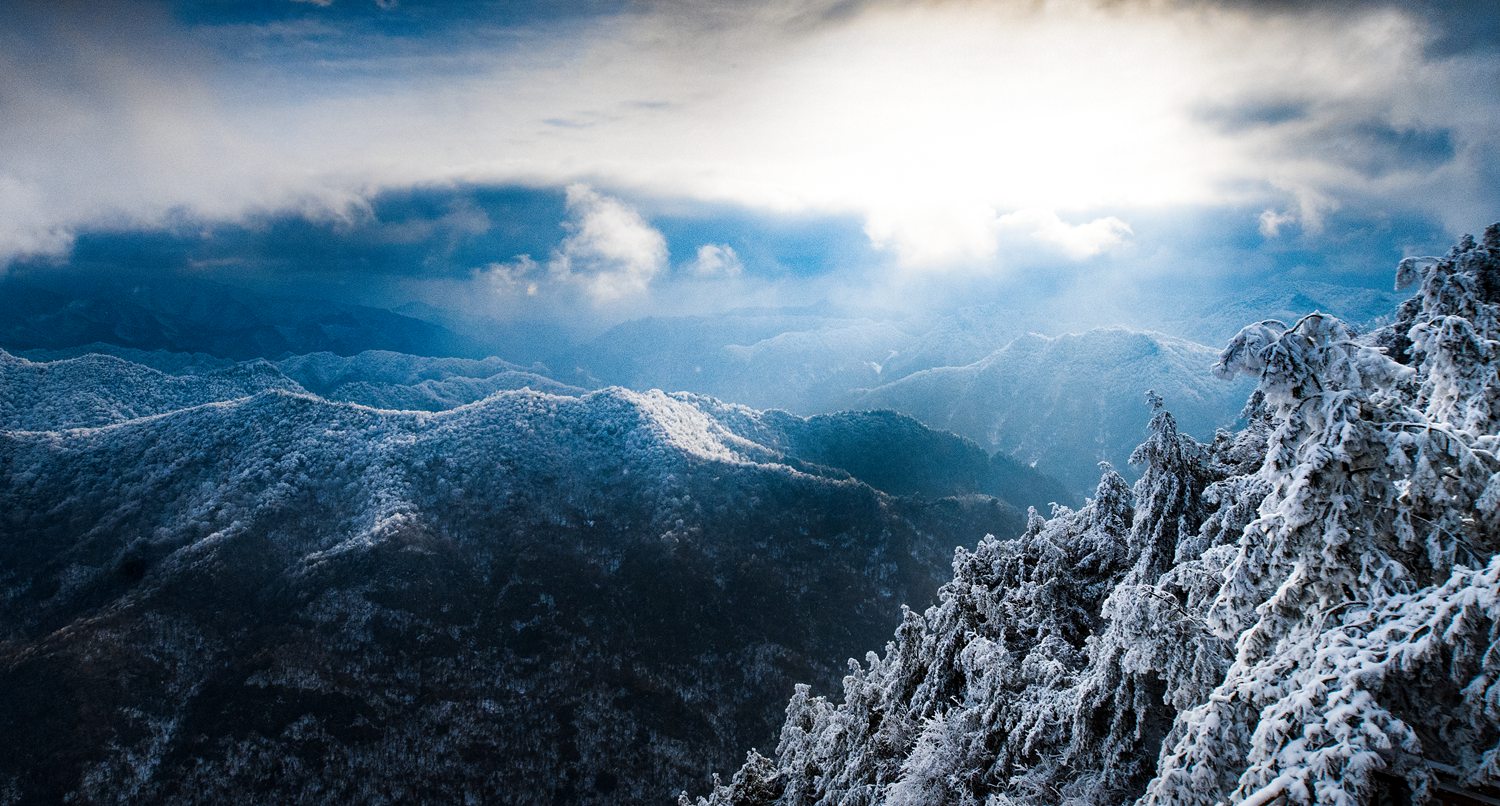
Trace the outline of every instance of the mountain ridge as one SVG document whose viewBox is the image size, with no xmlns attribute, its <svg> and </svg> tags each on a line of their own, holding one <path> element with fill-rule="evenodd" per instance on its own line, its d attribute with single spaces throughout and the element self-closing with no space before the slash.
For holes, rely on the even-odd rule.
<svg viewBox="0 0 1500 806">
<path fill-rule="evenodd" d="M 39 431 L 0 430 L 0 467 L 12 483 L 0 490 L 0 654 L 0 720 L 19 727 L 0 742 L 0 791 L 24 799 L 262 802 L 309 792 L 344 800 L 491 797 L 606 803 L 669 796 L 677 779 L 725 761 L 737 741 L 763 741 L 792 678 L 838 679 L 835 657 L 889 629 L 890 607 L 936 589 L 954 534 L 1013 533 L 1025 522 L 1020 510 L 939 473 L 947 498 L 886 494 L 795 446 L 761 444 L 737 432 L 795 434 L 806 420 L 686 396 L 612 388 L 575 396 L 510 390 L 440 412 L 381 410 L 292 389 L 276 389 L 93 427 Z M 874 433 L 893 424 L 983 458 L 975 445 L 886 416 L 850 422 Z M 811 628 L 791 616 L 802 612 L 841 614 Z"/>
</svg>

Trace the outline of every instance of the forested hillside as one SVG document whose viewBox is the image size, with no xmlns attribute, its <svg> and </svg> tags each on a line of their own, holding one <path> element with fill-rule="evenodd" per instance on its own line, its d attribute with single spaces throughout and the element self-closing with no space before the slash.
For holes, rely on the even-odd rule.
<svg viewBox="0 0 1500 806">
<path fill-rule="evenodd" d="M 895 624 L 897 603 L 934 594 L 952 546 L 991 531 L 1020 533 L 1026 504 L 1055 499 L 1056 482 L 989 457 L 974 444 L 890 414 L 807 419 L 692 396 L 610 389 L 564 396 L 525 389 L 488 394 L 484 386 L 539 382 L 508 364 L 371 353 L 347 359 L 325 354 L 281 361 L 281 369 L 326 394 L 438 405 L 483 392 L 483 400 L 435 413 L 378 409 L 314 396 L 264 360 L 178 376 L 102 355 L 40 363 L 0 355 L 0 722 L 0 802 L 199 803 L 465 801 L 618 803 L 669 799 L 683 776 L 700 777 L 774 734 L 782 693 L 794 679 L 837 680 L 839 657 L 877 640 Z M 989 494 L 1014 484 L 1015 504 Z"/>
</svg>

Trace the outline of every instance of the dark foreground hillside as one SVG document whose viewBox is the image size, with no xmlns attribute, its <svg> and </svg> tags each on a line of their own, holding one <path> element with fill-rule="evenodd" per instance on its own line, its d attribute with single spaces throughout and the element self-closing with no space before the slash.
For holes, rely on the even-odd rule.
<svg viewBox="0 0 1500 806">
<path fill-rule="evenodd" d="M 179 380 L 114 359 L 41 364 L 7 358 L 7 384 L 55 383 L 52 400 L 9 415 L 31 430 L 0 433 L 0 803 L 640 802 L 663 798 L 771 738 L 793 681 L 836 682 L 842 658 L 890 632 L 899 603 L 930 597 L 946 573 L 953 543 L 1019 532 L 1025 519 L 1014 505 L 978 493 L 979 478 L 946 470 L 941 457 L 983 471 L 986 457 L 973 445 L 885 414 L 819 423 L 681 396 L 611 390 L 573 397 L 510 391 L 447 412 L 393 412 L 309 396 L 263 365 L 255 374 Z M 885 432 L 936 460 L 871 478 L 885 493 L 838 467 L 843 440 L 878 449 Z M 259 382 L 266 391 L 205 404 L 217 389 L 245 395 Z M 148 411 L 126 408 L 109 391 L 122 389 Z M 1031 492 L 1050 489 L 1031 473 Z"/>
</svg>

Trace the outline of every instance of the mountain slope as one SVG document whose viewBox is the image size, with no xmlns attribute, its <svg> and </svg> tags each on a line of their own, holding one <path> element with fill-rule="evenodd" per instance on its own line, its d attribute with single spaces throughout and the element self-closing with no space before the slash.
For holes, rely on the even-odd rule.
<svg viewBox="0 0 1500 806">
<path fill-rule="evenodd" d="M 528 389 L 555 394 L 581 394 L 584 390 L 552 380 L 541 373 L 542 367 L 526 369 L 497 358 L 474 359 L 420 356 L 372 349 L 353 356 L 342 356 L 326 352 L 289 357 L 276 361 L 276 366 L 308 390 L 328 399 L 388 409 L 438 411 L 477 401 L 498 391 Z"/>
<path fill-rule="evenodd" d="M 1308 280 L 1298 280 L 1274 284 L 1255 293 L 1240 292 L 1228 297 L 1209 298 L 1200 303 L 1178 300 L 1173 304 L 1160 305 L 1159 310 L 1179 313 L 1175 318 L 1170 312 L 1163 316 L 1160 328 L 1185 337 L 1209 343 L 1220 343 L 1230 338 L 1247 322 L 1271 319 L 1293 322 L 1314 311 L 1330 314 L 1364 330 L 1372 329 L 1389 318 L 1404 298 L 1394 291 L 1344 286 Z"/>
<path fill-rule="evenodd" d="M 1217 354 L 1205 346 L 1163 335 L 1112 328 L 1054 337 L 1029 333 L 972 365 L 925 370 L 866 392 L 857 402 L 861 406 L 890 408 L 910 415 L 932 427 L 954 431 L 1061 480 L 1076 492 L 1090 489 L 1097 476 L 1096 462 L 1108 461 L 1122 468 L 1144 432 L 1141 425 L 1149 414 L 1141 393 L 1150 388 L 1172 401 L 1186 432 L 1203 437 L 1211 436 L 1215 428 L 1231 425 L 1248 388 L 1245 384 L 1227 384 L 1213 378 L 1209 370 Z"/>
<path fill-rule="evenodd" d="M 222 802 L 410 800 L 609 803 L 663 798 L 686 778 L 731 760 L 734 748 L 768 739 L 791 680 L 837 681 L 837 660 L 889 630 L 897 603 L 932 595 L 956 535 L 1016 532 L 1021 514 L 995 499 L 892 497 L 831 466 L 793 458 L 735 432 L 787 430 L 785 414 L 764 428 L 749 409 L 737 412 L 742 429 L 723 426 L 716 402 L 615 389 L 575 397 L 509 391 L 439 414 L 381 411 L 279 389 L 90 429 L 0 432 L 0 532 L 0 723 L 0 793 L 25 800 Z"/>
<path fill-rule="evenodd" d="M 917 495 L 931 498 L 978 493 L 999 497 L 1019 508 L 1048 509 L 1052 503 L 1069 501 L 1073 495 L 1056 480 L 999 454 L 991 456 L 969 439 L 927 428 L 911 417 L 887 410 L 842 412 L 802 417 L 775 410 L 762 412 L 700 396 L 683 393 L 675 396 L 693 402 L 735 433 L 776 450 L 788 459 L 841 469 L 864 482 L 893 495 Z"/>
<path fill-rule="evenodd" d="M 167 412 L 211 402 L 243 397 L 267 390 L 302 391 L 299 386 L 265 361 L 247 362 L 196 375 L 171 375 L 111 356 L 95 354 L 49 362 L 32 362 L 0 351 L 0 429 L 43 430 L 97 426 Z"/>
</svg>

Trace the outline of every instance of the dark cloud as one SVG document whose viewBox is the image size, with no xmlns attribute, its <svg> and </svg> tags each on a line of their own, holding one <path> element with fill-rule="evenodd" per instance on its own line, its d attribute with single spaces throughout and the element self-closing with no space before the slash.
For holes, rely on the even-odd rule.
<svg viewBox="0 0 1500 806">
<path fill-rule="evenodd" d="M 467 281 L 478 268 L 526 255 L 547 257 L 568 237 L 565 195 L 561 188 L 462 185 L 412 188 L 379 193 L 352 217 L 342 218 L 285 211 L 251 216 L 237 221 L 207 221 L 183 215 L 160 227 L 121 229 L 97 228 L 80 231 L 67 257 L 20 262 L 16 270 L 63 272 L 72 277 L 188 277 L 214 280 L 266 290 L 289 287 L 356 301 L 388 301 L 398 287 L 416 281 Z M 706 242 L 729 247 L 753 273 L 765 277 L 813 277 L 856 266 L 867 267 L 878 262 L 857 216 L 778 215 L 731 206 L 644 201 L 641 206 L 650 225 L 661 233 L 674 263 L 688 262 Z"/>
<path fill-rule="evenodd" d="M 1327 125 L 1299 139 L 1296 144 L 1301 153 L 1319 156 L 1334 164 L 1343 166 L 1370 178 L 1378 178 L 1399 172 L 1430 172 L 1452 161 L 1456 154 L 1453 132 L 1443 128 L 1420 128 L 1396 126 L 1382 120 L 1369 119 L 1346 123 L 1340 122 Z"/>
<path fill-rule="evenodd" d="M 256 24 L 312 19 L 328 20 L 348 25 L 366 25 L 409 36 L 420 36 L 476 24 L 511 26 L 532 25 L 617 12 L 629 6 L 628 0 L 400 0 L 396 2 L 379 2 L 373 0 L 172 0 L 169 5 L 177 17 L 187 23 L 203 25 Z"/>
<path fill-rule="evenodd" d="M 1435 35 L 1428 47 L 1428 55 L 1439 58 L 1465 54 L 1479 54 L 1492 55 L 1500 52 L 1500 9 L 1493 0 L 1450 0 L 1446 2 L 1418 3 L 1402 3 L 1395 6 L 1421 15 L 1432 24 Z"/>
<path fill-rule="evenodd" d="M 162 227 L 143 229 L 93 229 L 80 232 L 62 268 L 111 276 L 145 274 L 203 277 L 252 286 L 307 285 L 336 287 L 354 283 L 353 293 L 378 292 L 395 281 L 468 277 L 474 267 L 522 253 L 544 253 L 562 237 L 563 201 L 560 190 L 511 187 L 412 188 L 378 195 L 358 216 L 342 219 L 285 212 L 250 217 L 238 222 L 213 222 L 184 218 Z"/>
<path fill-rule="evenodd" d="M 1260 128 L 1270 127 L 1302 120 L 1309 115 L 1311 105 L 1305 100 L 1282 99 L 1278 100 L 1247 101 L 1238 104 L 1206 106 L 1196 111 L 1199 119 L 1226 133 L 1237 133 Z"/>
<path fill-rule="evenodd" d="M 1284 15 L 1306 15 L 1327 18 L 1336 18 L 1382 10 L 1392 10 L 1418 17 L 1428 25 L 1431 35 L 1427 48 L 1428 57 L 1440 58 L 1470 53 L 1489 54 L 1500 52 L 1500 17 L 1494 0 L 1182 0 L 1178 5 L 1218 7 L 1241 12 Z M 1108 3 L 1112 5 L 1136 5 L 1132 2 Z M 1150 0 L 1143 0 L 1140 5 L 1150 7 Z"/>
</svg>

